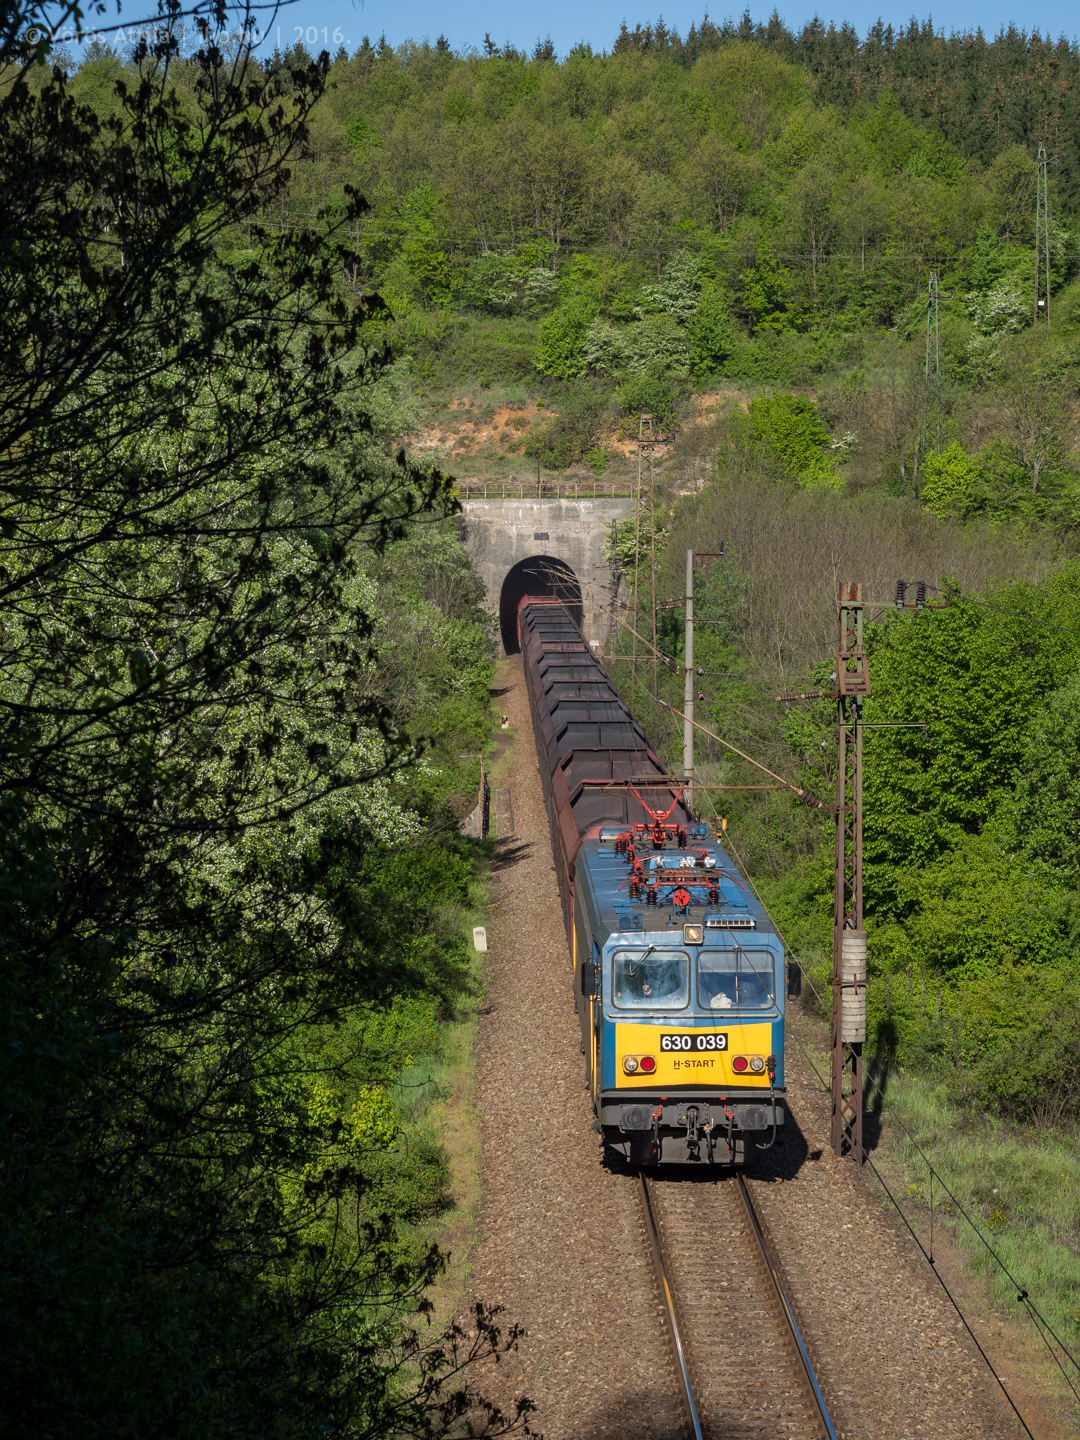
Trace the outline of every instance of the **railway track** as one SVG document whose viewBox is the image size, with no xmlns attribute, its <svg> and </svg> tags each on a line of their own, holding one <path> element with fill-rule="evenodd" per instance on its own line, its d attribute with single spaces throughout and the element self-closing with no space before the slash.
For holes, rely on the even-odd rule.
<svg viewBox="0 0 1080 1440">
<path fill-rule="evenodd" d="M 742 1175 L 723 1179 L 649 1178 L 639 1172 L 640 1196 L 646 1229 L 672 1344 L 692 1440 L 838 1440 L 791 1307 Z"/>
</svg>

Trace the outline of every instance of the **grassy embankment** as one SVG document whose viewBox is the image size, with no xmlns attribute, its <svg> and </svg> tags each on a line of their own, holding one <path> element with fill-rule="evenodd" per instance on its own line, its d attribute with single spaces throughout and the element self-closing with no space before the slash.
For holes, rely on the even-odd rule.
<svg viewBox="0 0 1080 1440">
<path fill-rule="evenodd" d="M 1040 1133 L 958 1107 L 939 1078 L 907 1068 L 880 1069 L 871 1059 L 867 1125 L 870 1161 L 864 1176 L 903 1235 L 909 1225 L 962 1310 L 976 1338 L 1039 1440 L 1073 1436 L 1080 1430 L 1080 1379 L 1065 1350 L 1076 1356 L 1080 1314 L 1080 1145 L 1074 1129 Z M 828 1032 L 811 995 L 808 1007 L 792 1007 L 791 1045 L 814 1067 L 824 1085 L 829 1075 Z M 1037 1324 L 1019 1295 L 1025 1292 L 1047 1325 Z"/>
<path fill-rule="evenodd" d="M 482 1195 L 481 1117 L 474 1098 L 474 1067 L 477 1018 L 486 1003 L 485 957 L 472 949 L 471 996 L 441 1028 L 439 1055 L 411 1068 L 394 1097 L 401 1116 L 408 1119 L 424 1142 L 440 1148 L 446 1168 L 448 1205 L 442 1213 L 418 1226 L 418 1237 L 433 1240 L 448 1254 L 448 1265 L 432 1294 L 436 1322 L 460 1313 L 471 1288 L 473 1250 Z M 499 670 L 493 683 L 492 732 L 487 750 L 487 776 L 492 798 L 486 857 L 479 859 L 467 909 L 460 915 L 460 926 L 472 947 L 473 927 L 489 925 L 493 910 L 490 895 L 496 819 L 496 791 L 505 784 L 513 761 L 515 731 L 500 728 L 498 706 Z"/>
</svg>

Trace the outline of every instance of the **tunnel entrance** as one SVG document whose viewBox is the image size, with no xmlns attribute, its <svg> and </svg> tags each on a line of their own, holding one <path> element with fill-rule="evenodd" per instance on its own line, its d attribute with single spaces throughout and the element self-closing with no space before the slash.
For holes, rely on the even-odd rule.
<svg viewBox="0 0 1080 1440">
<path fill-rule="evenodd" d="M 520 561 L 509 570 L 503 582 L 500 599 L 500 624 L 503 649 L 507 655 L 519 653 L 517 626 L 517 608 L 524 595 L 554 596 L 563 601 L 575 623 L 580 627 L 583 622 L 582 598 L 580 585 L 571 567 L 565 562 L 550 556 L 537 555 Z"/>
</svg>

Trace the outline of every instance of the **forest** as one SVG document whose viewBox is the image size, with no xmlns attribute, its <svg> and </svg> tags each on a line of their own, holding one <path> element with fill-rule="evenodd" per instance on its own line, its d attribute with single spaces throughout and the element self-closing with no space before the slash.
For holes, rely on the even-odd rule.
<svg viewBox="0 0 1080 1440">
<path fill-rule="evenodd" d="M 644 413 L 661 439 L 674 440 L 701 394 L 772 387 L 810 391 L 823 423 L 809 442 L 830 462 L 802 469 L 802 479 L 922 497 L 929 480 L 938 512 L 1072 524 L 1067 405 L 1078 332 L 1074 83 L 1080 58 L 1071 46 L 1017 33 L 941 37 L 928 22 L 897 32 L 877 27 L 860 43 L 849 28 L 790 33 L 776 19 L 767 26 L 695 26 L 684 40 L 657 25 L 622 31 L 606 54 L 580 47 L 560 61 L 541 43 L 532 57 L 505 46 L 455 52 L 448 42 L 363 45 L 330 60 L 326 91 L 310 116 L 310 149 L 259 219 L 280 232 L 306 227 L 355 186 L 370 208 L 346 224 L 352 245 L 348 282 L 359 292 L 375 288 L 389 306 L 383 322 L 425 418 L 453 432 L 455 399 L 467 392 L 504 428 L 475 474 L 515 467 L 616 476 Z M 72 93 L 108 114 L 124 55 L 98 43 L 88 47 L 72 80 Z M 260 62 L 285 95 L 306 53 L 300 48 Z M 179 103 L 191 105 L 182 65 L 174 78 Z"/>
<path fill-rule="evenodd" d="M 674 767 L 686 549 L 721 557 L 699 578 L 699 720 L 818 797 L 829 799 L 836 750 L 829 702 L 777 704 L 777 693 L 829 688 L 838 580 L 859 579 L 874 606 L 867 633 L 873 691 L 866 758 L 871 1047 L 925 1135 L 970 1176 L 969 1196 L 1074 1341 L 1080 1224 L 1080 991 L 1076 978 L 1080 860 L 1078 458 L 1080 52 L 1034 33 L 943 35 L 928 21 L 896 30 L 701 22 L 682 38 L 659 22 L 625 25 L 606 51 L 375 40 L 336 55 L 250 53 L 237 17 L 187 43 L 175 4 L 155 32 L 106 35 L 71 53 L 25 38 L 32 5 L 0 37 L 3 334 L 0 341 L 0 922 L 3 928 L 0 1358 L 12 1434 L 382 1436 L 521 1431 L 529 1417 L 488 1408 L 468 1377 L 474 1361 L 515 1344 L 515 1331 L 483 1309 L 468 1332 L 427 1325 L 431 1292 L 447 1261 L 433 1237 L 451 1202 L 448 1157 L 426 1114 L 451 1031 L 481 994 L 468 942 L 492 847 L 460 836 L 490 733 L 496 634 L 458 513 L 470 483 L 606 484 L 638 500 L 608 556 L 644 648 L 617 631 L 609 666 Z M 815 986 L 827 993 L 833 850 L 827 820 L 797 801 L 733 790 L 702 792 Z M 700 779 L 714 786 L 752 784 L 753 772 L 699 736 Z M 897 580 L 925 585 L 925 608 L 896 611 Z"/>
</svg>

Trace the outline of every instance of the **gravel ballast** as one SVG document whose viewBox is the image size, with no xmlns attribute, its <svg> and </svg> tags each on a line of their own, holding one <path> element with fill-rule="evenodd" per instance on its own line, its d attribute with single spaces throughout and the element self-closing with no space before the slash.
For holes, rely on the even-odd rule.
<svg viewBox="0 0 1080 1440">
<path fill-rule="evenodd" d="M 520 656 L 514 656 L 499 675 L 516 744 L 508 783 L 516 831 L 499 842 L 488 921 L 487 997 L 477 1034 L 475 1097 L 482 1119 L 482 1208 L 471 1273 L 472 1299 L 503 1306 L 503 1320 L 526 1327 L 519 1350 L 475 1378 L 480 1390 L 505 1407 L 523 1392 L 538 1405 L 531 1426 L 551 1440 L 674 1439 L 686 1433 L 663 1320 L 651 1273 L 633 1175 L 606 1163 L 592 1123 L 566 944 Z M 835 1161 L 828 1149 L 828 1106 L 794 1046 L 787 1046 L 787 1075 L 793 1118 L 783 1148 L 756 1157 L 750 1170 L 752 1193 L 795 1303 L 842 1440 L 918 1437 L 1013 1437 L 1021 1434 L 941 1291 L 849 1162 Z"/>
</svg>

